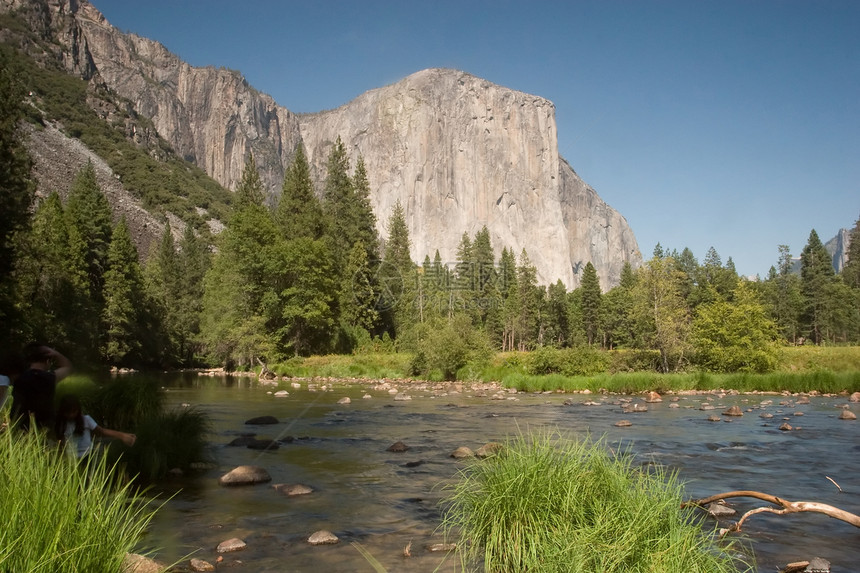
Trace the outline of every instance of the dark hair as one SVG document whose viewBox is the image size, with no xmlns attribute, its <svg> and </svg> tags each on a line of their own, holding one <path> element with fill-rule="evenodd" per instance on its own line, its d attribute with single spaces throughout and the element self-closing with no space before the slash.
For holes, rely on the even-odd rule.
<svg viewBox="0 0 860 573">
<path fill-rule="evenodd" d="M 60 399 L 56 417 L 55 418 L 55 434 L 57 439 L 61 445 L 65 443 L 65 434 L 66 426 L 68 422 L 67 417 L 68 414 L 77 411 L 74 421 L 75 425 L 74 434 L 79 436 L 84 434 L 84 423 L 81 404 L 77 396 L 73 394 L 66 394 Z"/>
<path fill-rule="evenodd" d="M 23 352 L 24 358 L 28 365 L 38 362 L 45 362 L 49 357 L 43 349 L 45 345 L 39 342 L 31 342 L 24 347 Z"/>
</svg>

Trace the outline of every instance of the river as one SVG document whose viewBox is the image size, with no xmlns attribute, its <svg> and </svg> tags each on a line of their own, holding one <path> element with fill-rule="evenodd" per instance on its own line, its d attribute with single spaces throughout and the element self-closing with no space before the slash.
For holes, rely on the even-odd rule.
<svg viewBox="0 0 860 573">
<path fill-rule="evenodd" d="M 463 464 L 449 457 L 458 446 L 477 447 L 532 428 L 552 428 L 573 436 L 603 437 L 611 447 L 630 447 L 640 464 L 657 463 L 676 469 L 689 497 L 697 498 L 729 490 L 754 489 L 789 499 L 825 502 L 858 514 L 860 508 L 860 422 L 836 419 L 845 397 L 813 397 L 808 404 L 795 404 L 791 397 L 752 395 L 680 396 L 674 409 L 669 395 L 660 403 L 647 404 L 648 412 L 622 414 L 618 396 L 510 393 L 501 399 L 473 394 L 407 390 L 412 400 L 396 401 L 388 391 L 357 384 L 329 383 L 329 391 L 311 391 L 305 382 L 298 390 L 282 382 L 280 388 L 266 387 L 246 378 L 213 378 L 188 374 L 164 378 L 169 406 L 189 404 L 206 411 L 212 418 L 211 452 L 215 467 L 160 484 L 159 491 L 173 495 L 158 513 L 144 541 L 162 562 L 174 562 L 192 556 L 215 563 L 217 543 L 236 536 L 248 543 L 244 551 L 225 554 L 222 566 L 258 573 L 292 571 L 322 573 L 374 571 L 351 543 L 356 541 L 390 572 L 457 571 L 456 557 L 426 551 L 428 545 L 441 542 L 439 501 Z M 785 516 L 755 515 L 744 528 L 756 554 L 759 572 L 773 572 L 786 563 L 819 556 L 830 560 L 835 572 L 860 571 L 860 533 L 856 528 L 822 515 L 803 513 Z M 237 465 L 265 466 L 276 483 L 302 483 L 316 490 L 310 495 L 288 498 L 275 491 L 270 484 L 232 488 L 218 486 L 218 478 Z M 274 451 L 259 451 L 226 445 L 244 432 L 255 432 L 259 438 L 297 438 Z M 310 547 L 306 537 L 319 529 L 332 530 L 342 541 L 337 545 Z M 707 418 L 734 404 L 742 408 L 744 416 L 711 423 Z M 260 415 L 274 415 L 281 423 L 271 426 L 246 426 L 245 420 Z M 765 504 L 739 499 L 731 504 L 741 511 Z M 386 451 L 397 440 L 411 447 L 404 454 Z M 802 429 L 786 432 L 777 430 L 784 418 Z M 277 399 L 271 392 L 286 388 L 291 395 Z M 614 427 L 620 418 L 632 421 L 631 428 Z M 411 558 L 403 557 L 403 549 L 411 542 Z M 831 477 L 845 490 L 841 493 L 825 476 Z M 770 420 L 759 418 L 763 410 L 774 415 Z M 700 411 L 703 402 L 715 409 Z M 349 396 L 351 404 L 336 403 Z M 601 405 L 582 405 L 595 400 Z"/>
</svg>

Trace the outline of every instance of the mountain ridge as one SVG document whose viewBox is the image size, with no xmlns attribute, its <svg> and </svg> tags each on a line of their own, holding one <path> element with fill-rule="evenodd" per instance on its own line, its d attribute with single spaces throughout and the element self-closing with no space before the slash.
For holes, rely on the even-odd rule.
<svg viewBox="0 0 860 573">
<path fill-rule="evenodd" d="M 488 226 L 495 248 L 526 249 L 544 285 L 561 279 L 570 289 L 578 285 L 580 269 L 590 260 L 596 267 L 604 290 L 617 283 L 623 263 L 640 264 L 641 256 L 634 235 L 625 219 L 587 185 L 558 153 L 555 105 L 545 98 L 506 88 L 463 71 L 446 68 L 423 69 L 397 82 L 370 90 L 334 109 L 310 114 L 295 114 L 249 84 L 240 72 L 212 67 L 192 67 L 157 41 L 118 31 L 89 1 L 1 0 L 0 9 L 29 8 L 60 41 L 67 71 L 102 83 L 133 104 L 180 156 L 195 163 L 225 187 L 235 188 L 248 154 L 253 153 L 273 202 L 297 144 L 304 144 L 320 191 L 324 160 L 337 135 L 343 138 L 352 161 L 364 156 L 372 189 L 371 201 L 382 237 L 388 216 L 397 199 L 404 205 L 413 242 L 412 257 L 418 262 L 438 248 L 444 261 L 453 261 L 461 235 Z"/>
</svg>

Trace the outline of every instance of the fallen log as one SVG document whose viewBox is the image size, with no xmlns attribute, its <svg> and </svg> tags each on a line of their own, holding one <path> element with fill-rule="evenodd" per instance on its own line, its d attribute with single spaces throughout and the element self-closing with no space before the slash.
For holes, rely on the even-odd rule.
<svg viewBox="0 0 860 573">
<path fill-rule="evenodd" d="M 683 503 L 681 507 L 688 507 L 692 506 L 703 507 L 712 502 L 732 498 L 745 497 L 758 499 L 772 504 L 779 507 L 761 507 L 750 510 L 743 514 L 736 524 L 727 529 L 724 533 L 740 531 L 743 524 L 749 517 L 762 513 L 770 513 L 781 515 L 804 512 L 811 512 L 823 514 L 854 526 L 860 528 L 860 516 L 833 506 L 824 503 L 804 501 L 791 501 L 761 492 L 749 490 L 741 490 L 722 493 L 696 500 L 691 500 Z"/>
</svg>

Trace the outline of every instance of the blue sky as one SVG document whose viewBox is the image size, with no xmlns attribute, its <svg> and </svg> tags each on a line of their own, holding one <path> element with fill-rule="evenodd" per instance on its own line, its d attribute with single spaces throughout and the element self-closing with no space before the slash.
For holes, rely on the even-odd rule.
<svg viewBox="0 0 860 573">
<path fill-rule="evenodd" d="M 647 259 L 658 241 L 670 248 L 690 247 L 700 260 L 713 245 L 724 259 L 732 256 L 741 274 L 764 274 L 776 261 L 778 244 L 786 244 L 798 255 L 813 227 L 825 241 L 841 227 L 852 227 L 860 212 L 860 1 L 819 0 L 693 1 L 608 0 L 589 2 L 374 1 L 184 0 L 93 0 L 114 26 L 160 41 L 190 64 L 224 66 L 242 71 L 250 83 L 292 111 L 307 112 L 338 107 L 366 90 L 386 85 L 427 67 L 455 67 L 504 86 L 546 97 L 556 104 L 560 153 L 601 196 L 627 218 Z"/>
</svg>

